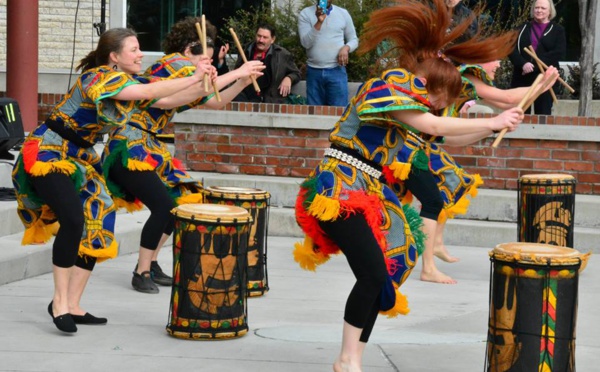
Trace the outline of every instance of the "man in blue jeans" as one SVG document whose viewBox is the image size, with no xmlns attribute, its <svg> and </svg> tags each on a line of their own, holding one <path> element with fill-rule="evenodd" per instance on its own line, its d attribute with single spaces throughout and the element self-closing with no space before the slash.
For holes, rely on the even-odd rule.
<svg viewBox="0 0 600 372">
<path fill-rule="evenodd" d="M 307 104 L 312 105 L 346 106 L 348 102 L 348 81 L 346 69 L 349 54 L 358 48 L 358 40 L 351 16 L 346 9 L 332 5 L 333 0 L 328 0 L 325 8 L 318 6 L 319 0 L 315 6 L 308 7 L 302 10 L 298 19 L 298 30 L 302 46 L 307 50 L 307 74 L 306 78 L 307 92 Z"/>
</svg>

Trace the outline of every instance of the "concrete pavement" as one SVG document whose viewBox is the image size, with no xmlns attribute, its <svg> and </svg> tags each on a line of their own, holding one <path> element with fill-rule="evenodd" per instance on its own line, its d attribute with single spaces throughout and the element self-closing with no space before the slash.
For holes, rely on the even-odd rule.
<svg viewBox="0 0 600 372">
<path fill-rule="evenodd" d="M 265 296 L 248 299 L 248 323 L 251 330 L 242 338 L 216 341 L 193 341 L 173 338 L 165 332 L 170 300 L 170 287 L 162 287 L 158 295 L 141 294 L 130 288 L 131 275 L 137 256 L 133 254 L 122 255 L 97 266 L 86 291 L 82 305 L 90 313 L 110 319 L 106 326 L 79 326 L 79 331 L 71 336 L 59 333 L 45 310 L 52 296 L 52 274 L 39 275 L 0 286 L 0 371 L 257 371 L 329 371 L 340 347 L 342 314 L 346 297 L 353 283 L 353 277 L 343 257 L 336 257 L 313 273 L 301 270 L 293 260 L 291 251 L 296 238 L 271 236 L 268 241 L 268 269 L 270 290 Z M 420 263 L 402 288 L 410 301 L 411 314 L 393 319 L 379 317 L 364 356 L 364 371 L 432 372 L 437 371 L 458 372 L 483 371 L 488 317 L 488 303 L 490 267 L 488 253 L 491 247 L 449 247 L 452 253 L 462 258 L 458 264 L 440 263 L 440 268 L 458 280 L 456 286 L 419 282 Z M 588 266 L 579 279 L 579 306 L 577 323 L 576 366 L 579 372 L 597 371 L 600 363 L 600 322 L 596 319 L 599 306 L 600 275 L 597 256 L 593 255 Z M 165 245 L 159 261 L 170 272 L 171 248 Z"/>
</svg>

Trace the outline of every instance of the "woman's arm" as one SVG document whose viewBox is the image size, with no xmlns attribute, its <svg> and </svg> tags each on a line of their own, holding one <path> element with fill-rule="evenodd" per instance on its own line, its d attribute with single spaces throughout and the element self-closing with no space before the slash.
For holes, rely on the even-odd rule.
<svg viewBox="0 0 600 372">
<path fill-rule="evenodd" d="M 164 109 L 170 109 L 185 105 L 196 100 L 200 97 L 206 96 L 214 91 L 210 88 L 208 92 L 203 90 L 203 83 L 198 86 L 194 86 L 168 97 L 161 99 L 153 104 L 153 107 Z M 222 76 L 215 76 L 214 80 L 217 87 L 224 87 L 237 80 L 244 80 L 251 75 L 258 76 L 264 75 L 262 71 L 266 66 L 260 61 L 249 61 L 238 68 Z M 211 98 L 205 105 L 209 102 L 215 101 L 214 107 L 211 105 L 206 105 L 212 108 L 219 108 L 223 107 L 233 99 L 237 94 L 230 96 L 234 90 L 240 87 L 234 83 L 235 89 L 230 92 L 229 88 L 224 90 L 222 94 L 220 90 L 221 102 L 216 101 L 215 97 Z M 239 90 L 241 91 L 247 84 L 246 84 Z M 210 66 L 214 71 L 214 66 Z"/>
<path fill-rule="evenodd" d="M 224 107 L 228 103 L 232 101 L 244 88 L 250 84 L 252 80 L 248 77 L 243 77 L 245 78 L 238 79 L 235 83 L 224 90 L 220 92 L 221 100 L 220 102 L 216 100 L 216 97 L 212 97 L 202 106 L 212 109 L 220 109 Z"/>
<path fill-rule="evenodd" d="M 430 113 L 426 113 L 416 110 L 402 110 L 392 111 L 390 114 L 397 120 L 415 128 L 420 131 L 436 136 L 443 136 L 466 135 L 474 133 L 481 133 L 485 130 L 489 131 L 500 130 L 506 128 L 510 131 L 515 130 L 523 118 L 523 110 L 517 107 L 505 111 L 498 115 L 491 118 L 467 118 L 439 117 Z"/>
<path fill-rule="evenodd" d="M 119 93 L 112 97 L 117 100 L 127 101 L 132 100 L 147 100 L 158 99 L 172 95 L 196 84 L 196 85 L 203 80 L 204 74 L 205 72 L 203 68 L 197 68 L 195 73 L 191 76 L 183 78 L 153 82 L 148 84 L 132 84 L 122 89 Z"/>
<path fill-rule="evenodd" d="M 478 96 L 486 103 L 498 108 L 506 110 L 517 105 L 524 97 L 530 87 L 522 87 L 503 90 L 486 84 L 475 76 L 470 74 L 466 74 L 465 77 L 473 83 Z M 551 88 L 556 81 L 559 75 L 557 70 L 555 67 L 551 67 L 545 72 L 542 80 L 533 93 L 534 96 L 541 94 Z"/>
</svg>

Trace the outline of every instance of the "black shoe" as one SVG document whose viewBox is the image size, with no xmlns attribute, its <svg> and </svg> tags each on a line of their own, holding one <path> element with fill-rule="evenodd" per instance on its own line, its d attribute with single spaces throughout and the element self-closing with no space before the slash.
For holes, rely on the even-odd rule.
<svg viewBox="0 0 600 372">
<path fill-rule="evenodd" d="M 164 286 L 171 286 L 173 282 L 173 278 L 169 276 L 163 272 L 157 261 L 151 261 L 151 277 L 154 283 Z"/>
<path fill-rule="evenodd" d="M 77 332 L 77 328 L 72 316 L 68 313 L 56 317 L 53 315 L 52 306 L 53 302 L 52 300 L 48 306 L 48 313 L 52 318 L 55 325 L 59 330 L 68 333 L 72 333 Z"/>
<path fill-rule="evenodd" d="M 86 312 L 83 316 L 70 314 L 76 324 L 95 325 L 105 325 L 107 322 L 107 318 L 96 317 L 91 314 Z"/>
<path fill-rule="evenodd" d="M 155 283 L 152 281 L 150 271 L 145 271 L 140 274 L 134 271 L 132 281 L 132 285 L 134 289 L 140 292 L 152 294 L 156 294 L 159 293 L 159 290 Z"/>
</svg>

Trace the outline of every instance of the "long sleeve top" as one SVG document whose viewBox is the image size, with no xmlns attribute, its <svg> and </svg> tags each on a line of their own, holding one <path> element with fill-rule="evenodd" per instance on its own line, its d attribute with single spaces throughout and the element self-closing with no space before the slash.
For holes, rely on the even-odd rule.
<svg viewBox="0 0 600 372">
<path fill-rule="evenodd" d="M 307 65 L 314 68 L 333 68 L 338 66 L 337 57 L 340 49 L 346 44 L 349 48 L 349 52 L 356 50 L 358 46 L 358 40 L 351 16 L 346 9 L 332 5 L 332 9 L 324 21 L 320 30 L 316 30 L 313 26 L 317 23 L 316 10 L 316 6 L 311 6 L 303 9 L 300 14 L 298 20 L 298 31 L 302 46 L 307 50 Z"/>
</svg>

